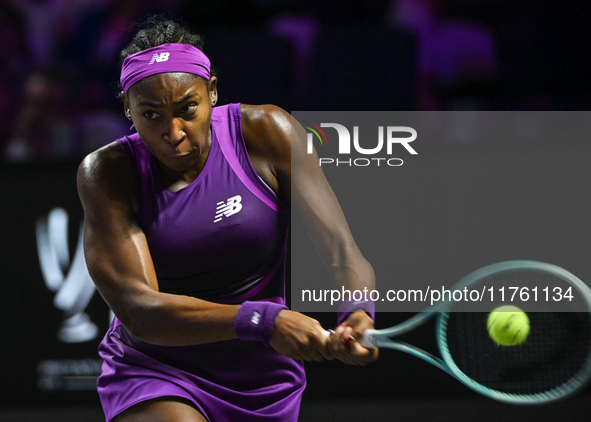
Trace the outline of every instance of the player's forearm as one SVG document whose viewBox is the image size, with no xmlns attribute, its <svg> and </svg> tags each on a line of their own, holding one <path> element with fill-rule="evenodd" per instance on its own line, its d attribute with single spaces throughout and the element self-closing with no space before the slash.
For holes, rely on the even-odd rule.
<svg viewBox="0 0 591 422">
<path fill-rule="evenodd" d="M 234 305 L 221 305 L 185 296 L 154 292 L 148 292 L 139 299 L 129 304 L 127 311 L 122 313 L 120 319 L 129 332 L 137 339 L 148 343 L 166 346 L 178 346 L 200 344 L 226 340 L 237 338 L 233 328 L 235 316 L 240 306 Z"/>
<path fill-rule="evenodd" d="M 299 205 L 298 211 L 320 257 L 328 271 L 332 285 L 339 288 L 343 287 L 351 289 L 373 289 L 375 285 L 375 275 L 372 267 L 362 254 L 352 236 L 343 214 L 339 207 L 328 207 L 329 213 L 323 208 L 312 208 Z"/>
<path fill-rule="evenodd" d="M 362 291 L 366 289 L 369 291 L 375 289 L 375 277 L 372 266 L 364 259 L 360 259 L 356 264 L 346 265 L 333 265 L 328 268 L 329 274 L 332 284 L 338 288 L 344 287 L 345 289 L 352 290 L 358 290 Z"/>
<path fill-rule="evenodd" d="M 353 246 L 337 248 L 335 253 L 331 254 L 325 262 L 332 285 L 338 288 L 343 287 L 350 290 L 373 290 L 375 287 L 375 275 L 372 266 L 363 256 L 356 246 L 352 245 Z"/>
<path fill-rule="evenodd" d="M 231 339 L 236 337 L 233 328 L 234 318 L 239 306 L 221 305 L 187 296 L 176 295 L 159 292 L 151 261 L 134 255 L 133 247 L 122 250 L 113 246 L 114 254 L 107 253 L 105 249 L 99 249 L 96 245 L 86 248 L 88 269 L 98 290 L 118 318 L 132 335 L 139 340 L 154 344 L 172 346 L 199 344 Z M 119 256 L 126 256 L 127 260 L 116 259 Z"/>
</svg>

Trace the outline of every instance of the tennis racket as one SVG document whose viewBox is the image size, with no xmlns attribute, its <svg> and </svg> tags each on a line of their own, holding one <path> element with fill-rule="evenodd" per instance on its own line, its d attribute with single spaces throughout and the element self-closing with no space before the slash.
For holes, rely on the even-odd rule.
<svg viewBox="0 0 591 422">
<path fill-rule="evenodd" d="M 583 388 L 591 376 L 591 291 L 581 280 L 560 267 L 535 261 L 507 261 L 484 267 L 464 277 L 449 291 L 477 290 L 493 294 L 489 311 L 484 313 L 481 304 L 453 300 L 453 295 L 448 300 L 438 303 L 400 324 L 390 328 L 366 330 L 359 342 L 367 348 L 387 348 L 406 352 L 438 367 L 480 394 L 499 401 L 514 404 L 540 404 L 562 399 Z M 486 324 L 488 313 L 501 304 L 514 304 L 527 311 L 530 321 L 530 334 L 523 343 L 513 346 L 498 346 L 488 335 Z M 413 346 L 393 339 L 420 326 L 432 318 L 435 319 L 437 345 L 441 358 Z M 537 296 L 534 303 L 534 291 Z M 517 302 L 516 294 L 521 301 Z"/>
</svg>

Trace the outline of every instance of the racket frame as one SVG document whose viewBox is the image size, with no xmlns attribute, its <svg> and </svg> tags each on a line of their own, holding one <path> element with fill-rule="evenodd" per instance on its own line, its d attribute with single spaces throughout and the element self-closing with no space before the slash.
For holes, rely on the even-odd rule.
<svg viewBox="0 0 591 422">
<path fill-rule="evenodd" d="M 561 385 L 547 391 L 531 394 L 515 394 L 503 392 L 482 385 L 465 374 L 456 364 L 451 355 L 447 342 L 447 326 L 453 301 L 443 301 L 432 306 L 397 325 L 386 329 L 367 329 L 359 343 L 368 348 L 383 347 L 404 352 L 421 359 L 433 365 L 446 372 L 473 390 L 485 396 L 498 401 L 513 404 L 527 405 L 547 403 L 566 398 L 583 388 L 588 382 L 591 377 L 591 348 L 580 370 L 570 379 Z M 591 289 L 573 274 L 555 265 L 529 260 L 515 260 L 496 263 L 474 271 L 463 278 L 451 288 L 452 296 L 454 291 L 463 289 L 478 282 L 484 278 L 501 271 L 520 269 L 532 269 L 545 272 L 549 272 L 561 278 L 575 287 L 582 295 L 587 307 L 591 310 Z M 415 346 L 391 339 L 413 330 L 432 318 L 436 318 L 436 339 L 441 359 Z M 588 314 L 591 323 L 591 311 Z"/>
</svg>

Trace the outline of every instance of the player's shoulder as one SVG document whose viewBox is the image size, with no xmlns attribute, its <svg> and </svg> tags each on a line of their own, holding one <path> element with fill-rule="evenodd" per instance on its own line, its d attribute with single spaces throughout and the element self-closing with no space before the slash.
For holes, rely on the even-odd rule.
<svg viewBox="0 0 591 422">
<path fill-rule="evenodd" d="M 79 188 L 100 189 L 106 189 L 125 186 L 130 188 L 133 184 L 135 179 L 134 167 L 119 143 L 115 141 L 87 155 L 82 161 L 78 169 L 77 179 Z"/>
<path fill-rule="evenodd" d="M 283 124 L 290 121 L 290 114 L 279 106 L 269 104 L 261 105 L 239 104 L 243 122 L 250 125 L 264 125 Z"/>
<path fill-rule="evenodd" d="M 290 148 L 291 136 L 291 117 L 289 113 L 278 106 L 269 104 L 263 105 L 255 105 L 241 104 L 240 108 L 242 119 L 242 131 L 247 147 L 259 150 L 262 148 L 276 152 L 280 152 Z"/>
</svg>

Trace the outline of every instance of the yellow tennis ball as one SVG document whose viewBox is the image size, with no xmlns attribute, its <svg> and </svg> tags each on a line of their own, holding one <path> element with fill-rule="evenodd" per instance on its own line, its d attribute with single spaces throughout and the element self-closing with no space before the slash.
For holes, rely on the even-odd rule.
<svg viewBox="0 0 591 422">
<path fill-rule="evenodd" d="M 512 305 L 504 305 L 494 309 L 489 315 L 487 321 L 487 330 L 492 340 L 499 345 L 508 346 L 517 345 L 525 341 L 530 331 L 530 325 L 528 315 L 517 307 Z"/>
</svg>

